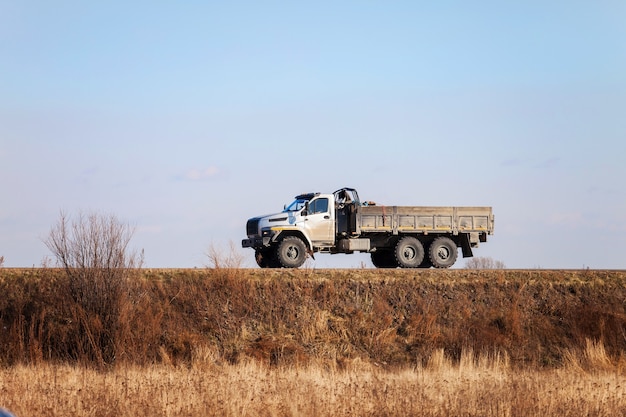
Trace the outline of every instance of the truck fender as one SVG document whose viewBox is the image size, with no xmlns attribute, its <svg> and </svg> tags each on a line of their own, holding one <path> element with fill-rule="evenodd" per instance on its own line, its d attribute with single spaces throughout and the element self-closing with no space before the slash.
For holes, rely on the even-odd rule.
<svg viewBox="0 0 626 417">
<path fill-rule="evenodd" d="M 294 236 L 300 238 L 305 244 L 309 253 L 313 258 L 313 247 L 312 242 L 309 237 L 298 228 L 293 227 L 278 227 L 271 230 L 275 232 L 273 235 L 271 241 L 275 244 L 281 241 L 284 237 L 289 236 Z"/>
</svg>

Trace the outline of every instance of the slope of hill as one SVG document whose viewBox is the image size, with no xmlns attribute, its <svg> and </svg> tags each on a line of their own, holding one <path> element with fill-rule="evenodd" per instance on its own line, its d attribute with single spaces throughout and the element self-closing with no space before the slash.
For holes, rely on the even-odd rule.
<svg viewBox="0 0 626 417">
<path fill-rule="evenodd" d="M 507 355 L 513 366 L 558 367 L 568 352 L 582 350 L 591 342 L 603 345 L 607 355 L 615 364 L 624 360 L 626 349 L 626 271 L 579 270 L 261 270 L 257 269 L 133 270 L 121 290 L 107 289 L 106 283 L 94 283 L 88 303 L 73 291 L 64 271 L 55 269 L 0 269 L 0 322 L 4 330 L 0 335 L 0 363 L 75 362 L 106 366 L 122 362 L 141 365 L 155 363 L 188 363 L 206 347 L 219 353 L 219 360 L 232 363 L 251 357 L 269 365 L 323 363 L 339 367 L 354 359 L 388 367 L 398 367 L 424 362 L 433 352 L 442 349 L 451 359 L 460 359 L 463 351 Z"/>
</svg>

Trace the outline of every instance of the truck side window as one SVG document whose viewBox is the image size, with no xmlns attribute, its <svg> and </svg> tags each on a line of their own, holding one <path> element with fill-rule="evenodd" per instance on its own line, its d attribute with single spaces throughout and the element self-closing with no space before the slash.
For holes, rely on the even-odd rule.
<svg viewBox="0 0 626 417">
<path fill-rule="evenodd" d="M 320 198 L 315 200 L 310 203 L 309 208 L 310 214 L 321 213 L 327 212 L 328 210 L 328 199 L 326 198 Z"/>
</svg>

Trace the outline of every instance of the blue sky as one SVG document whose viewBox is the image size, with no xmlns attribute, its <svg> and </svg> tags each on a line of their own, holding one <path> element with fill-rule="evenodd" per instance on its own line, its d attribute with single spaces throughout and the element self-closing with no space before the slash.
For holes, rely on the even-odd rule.
<svg viewBox="0 0 626 417">
<path fill-rule="evenodd" d="M 62 210 L 72 215 L 84 210 L 112 214 L 136 227 L 132 246 L 144 250 L 147 267 L 203 267 L 209 247 L 239 246 L 248 217 L 278 211 L 296 194 L 311 191 L 331 192 L 343 186 L 357 187 L 362 198 L 386 205 L 491 205 L 496 216 L 496 234 L 474 254 L 502 261 L 510 268 L 626 268 L 626 164 L 626 4 L 622 1 L 425 2 L 419 1 L 269 2 L 111 2 L 0 0 L 0 252 L 7 266 L 38 266 L 50 253 L 42 242 Z M 371 266 L 366 255 L 319 255 L 314 267 L 346 267 Z M 254 265 L 252 251 L 242 251 L 250 267 Z"/>
</svg>

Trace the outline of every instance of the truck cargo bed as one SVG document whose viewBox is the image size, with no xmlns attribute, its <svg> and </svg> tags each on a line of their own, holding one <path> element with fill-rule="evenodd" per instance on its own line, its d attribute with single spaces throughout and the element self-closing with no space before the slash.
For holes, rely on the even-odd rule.
<svg viewBox="0 0 626 417">
<path fill-rule="evenodd" d="M 493 234 L 494 220 L 491 207 L 430 207 L 408 206 L 362 206 L 358 208 L 356 218 L 357 234 L 372 232 L 378 232 L 387 231 L 393 234 L 402 233 L 452 233 L 452 234 L 477 232 L 482 233 Z"/>
</svg>

